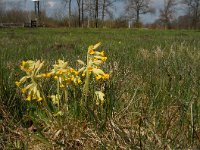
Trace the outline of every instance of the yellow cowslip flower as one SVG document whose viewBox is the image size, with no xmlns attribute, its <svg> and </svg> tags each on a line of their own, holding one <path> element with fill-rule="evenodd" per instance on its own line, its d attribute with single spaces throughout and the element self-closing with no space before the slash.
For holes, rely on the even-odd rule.
<svg viewBox="0 0 200 150">
<path fill-rule="evenodd" d="M 97 75 L 96 78 L 96 80 L 99 80 L 103 77 L 101 75 Z"/>
<path fill-rule="evenodd" d="M 31 96 L 29 96 L 25 99 L 28 101 L 31 101 Z"/>
<path fill-rule="evenodd" d="M 93 68 L 90 66 L 89 68 L 88 66 L 88 71 L 91 72 L 92 72 Z"/>
<path fill-rule="evenodd" d="M 21 90 L 23 94 L 24 93 L 26 92 L 26 88 L 22 88 Z"/>
<path fill-rule="evenodd" d="M 104 79 L 109 79 L 109 74 L 105 74 L 101 77 Z"/>
<path fill-rule="evenodd" d="M 23 67 L 28 63 L 26 61 L 22 61 L 22 65 Z"/>
<path fill-rule="evenodd" d="M 72 68 L 70 68 L 70 72 L 74 72 L 76 71 Z"/>
<path fill-rule="evenodd" d="M 57 73 L 57 74 L 62 75 L 63 73 L 60 69 Z"/>
<path fill-rule="evenodd" d="M 16 81 L 15 84 L 19 87 L 21 84 L 21 82 Z"/>
<path fill-rule="evenodd" d="M 39 100 L 39 102 L 43 100 L 42 96 L 41 98 L 40 96 L 37 100 L 38 102 Z"/>
<path fill-rule="evenodd" d="M 107 59 L 107 57 L 102 57 L 101 59 L 102 61 L 106 61 Z"/>
<path fill-rule="evenodd" d="M 77 82 L 79 84 L 81 84 L 82 82 L 79 78 Z"/>
<path fill-rule="evenodd" d="M 75 79 L 73 75 L 71 78 L 71 81 L 75 81 L 73 80 Z"/>
<path fill-rule="evenodd" d="M 78 71 L 77 71 L 74 72 L 77 77 L 79 73 Z"/>
<path fill-rule="evenodd" d="M 55 78 L 57 81 L 58 77 L 59 76 L 54 76 L 54 80 Z"/>
<path fill-rule="evenodd" d="M 101 53 L 100 51 L 100 54 L 103 58 L 105 55 L 104 51 L 103 50 Z"/>
<path fill-rule="evenodd" d="M 63 80 L 67 81 L 72 80 L 70 78 L 66 78 Z"/>
<path fill-rule="evenodd" d="M 85 75 L 85 73 L 82 73 L 83 78 Z"/>
<path fill-rule="evenodd" d="M 99 59 L 95 58 L 94 57 L 93 61 L 97 61 Z"/>
<path fill-rule="evenodd" d="M 46 73 L 46 77 L 48 78 L 51 77 L 51 73 Z"/>
<path fill-rule="evenodd" d="M 91 49 L 87 52 L 91 55 L 92 55 L 96 52 L 92 49 Z"/>
<path fill-rule="evenodd" d="M 65 87 L 62 83 L 60 86 L 60 88 L 64 88 Z"/>
</svg>

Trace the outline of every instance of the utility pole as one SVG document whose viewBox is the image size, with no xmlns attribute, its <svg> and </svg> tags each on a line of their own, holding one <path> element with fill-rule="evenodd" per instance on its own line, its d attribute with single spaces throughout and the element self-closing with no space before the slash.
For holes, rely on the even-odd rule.
<svg viewBox="0 0 200 150">
<path fill-rule="evenodd" d="M 34 2 L 34 9 L 35 9 L 35 21 L 34 21 L 35 23 L 33 23 L 34 24 L 36 23 L 36 25 L 33 25 L 33 26 L 37 26 L 37 24 L 39 24 L 40 21 L 40 1 L 39 0 L 32 0 Z M 35 21 L 36 21 L 36 22 Z M 31 24 L 32 24 L 32 23 Z M 32 25 L 31 25 L 32 26 Z"/>
<path fill-rule="evenodd" d="M 31 0 L 34 2 L 34 6 L 35 14 L 36 19 L 39 19 L 40 15 L 40 1 L 38 0 Z"/>
</svg>

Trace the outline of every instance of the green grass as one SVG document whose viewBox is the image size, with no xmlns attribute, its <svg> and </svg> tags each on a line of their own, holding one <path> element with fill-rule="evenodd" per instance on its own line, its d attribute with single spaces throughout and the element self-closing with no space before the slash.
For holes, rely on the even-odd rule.
<svg viewBox="0 0 200 150">
<path fill-rule="evenodd" d="M 37 29 L 0 29 L 0 83 L 0 131 L 7 131 L 5 132 L 0 132 L 0 147 L 15 148 L 24 148 L 37 146 L 44 147 L 44 145 L 32 142 L 33 138 L 23 135 L 21 136 L 15 133 L 19 130 L 24 134 L 27 114 L 27 107 L 31 107 L 23 100 L 14 83 L 22 76 L 19 66 L 22 60 L 31 60 L 41 59 L 53 64 L 58 58 L 68 60 L 71 65 L 75 66 L 75 60 L 80 59 L 86 59 L 87 47 L 98 42 L 102 42 L 102 49 L 104 49 L 109 60 L 105 66 L 106 71 L 110 73 L 111 79 L 107 84 L 106 97 L 114 102 L 106 109 L 113 109 L 112 116 L 107 122 L 103 131 L 101 131 L 90 124 L 90 121 L 83 122 L 70 116 L 66 122 L 67 127 L 66 131 L 71 139 L 66 142 L 70 144 L 65 147 L 76 146 L 77 139 L 83 143 L 78 143 L 80 147 L 87 149 L 97 148 L 102 149 L 129 149 L 162 149 L 166 148 L 170 149 L 200 148 L 200 118 L 199 114 L 200 108 L 200 36 L 200 31 L 171 30 L 167 31 L 139 29 L 138 30 L 128 29 L 57 29 L 39 28 Z M 25 142 L 20 141 L 31 138 Z M 43 139 L 43 144 L 48 145 Z M 84 129 L 86 125 L 88 130 Z"/>
</svg>

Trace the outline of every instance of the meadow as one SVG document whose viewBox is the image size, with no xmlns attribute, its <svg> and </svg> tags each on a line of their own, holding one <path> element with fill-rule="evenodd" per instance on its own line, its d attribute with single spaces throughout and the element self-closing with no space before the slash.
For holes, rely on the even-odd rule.
<svg viewBox="0 0 200 150">
<path fill-rule="evenodd" d="M 45 28 L 37 28 L 35 29 L 0 29 L 0 149 L 189 149 L 187 148 L 196 149 L 200 148 L 200 56 L 200 31 L 174 30 L 124 29 L 73 29 L 61 28 L 57 29 Z M 93 45 L 99 42 L 103 44 L 97 49 L 104 50 L 107 60 L 102 67 L 105 72 L 109 74 L 109 79 L 98 83 L 92 80 L 89 86 L 90 92 L 87 96 L 92 102 L 94 98 L 94 89 L 100 88 L 104 91 L 105 97 L 105 104 L 99 107 L 92 103 L 82 111 L 79 105 L 80 94 L 83 90 L 82 88 L 70 89 L 69 94 L 69 108 L 61 115 L 53 115 L 49 118 L 48 113 L 42 113 L 50 110 L 54 112 L 54 107 L 48 102 L 47 106 L 35 101 L 26 101 L 19 89 L 15 84 L 24 74 L 20 69 L 20 65 L 22 61 L 33 60 L 44 60 L 47 65 L 44 71 L 49 70 L 54 63 L 59 59 L 65 60 L 74 68 L 78 67 L 76 60 L 80 59 L 86 61 L 88 46 Z M 50 83 L 51 79 L 44 79 L 45 85 L 42 80 L 42 87 L 47 95 L 49 91 L 56 91 Z"/>
</svg>

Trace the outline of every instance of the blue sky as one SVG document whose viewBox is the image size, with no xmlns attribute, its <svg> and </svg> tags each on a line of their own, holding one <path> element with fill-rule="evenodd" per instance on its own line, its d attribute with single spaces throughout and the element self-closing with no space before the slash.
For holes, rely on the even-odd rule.
<svg viewBox="0 0 200 150">
<path fill-rule="evenodd" d="M 48 13 L 51 17 L 51 15 L 55 15 L 55 13 L 61 13 L 62 15 L 62 10 L 64 14 L 65 13 L 63 9 L 65 9 L 64 8 L 63 4 L 61 4 L 60 0 L 40 0 L 42 5 L 45 6 L 48 11 Z M 156 14 L 148 14 L 141 16 L 141 20 L 146 23 L 151 23 L 155 21 L 155 19 L 158 19 L 159 15 L 159 9 L 161 9 L 163 5 L 164 1 L 163 3 L 164 0 L 152 0 L 152 6 L 157 9 Z M 20 6 L 23 9 L 28 10 L 32 10 L 34 9 L 34 5 L 32 1 L 32 0 L 2 0 L 7 3 L 6 7 L 10 9 L 12 4 L 12 7 L 16 7 Z M 117 2 L 114 7 L 115 9 L 115 17 L 116 17 L 120 16 L 123 12 L 123 1 L 119 2 Z M 74 2 L 76 1 L 74 0 L 73 0 Z M 26 3 L 24 2 L 26 1 Z"/>
</svg>

